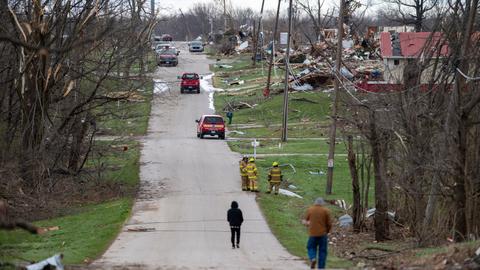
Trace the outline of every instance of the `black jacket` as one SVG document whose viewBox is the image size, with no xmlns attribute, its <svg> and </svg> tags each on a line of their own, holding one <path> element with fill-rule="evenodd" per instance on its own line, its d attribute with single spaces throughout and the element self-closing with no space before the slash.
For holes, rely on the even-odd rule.
<svg viewBox="0 0 480 270">
<path fill-rule="evenodd" d="M 227 215 L 227 219 L 231 227 L 232 226 L 241 226 L 243 219 L 242 211 L 238 208 L 238 204 L 237 204 L 232 203 L 232 208 L 228 210 Z"/>
</svg>

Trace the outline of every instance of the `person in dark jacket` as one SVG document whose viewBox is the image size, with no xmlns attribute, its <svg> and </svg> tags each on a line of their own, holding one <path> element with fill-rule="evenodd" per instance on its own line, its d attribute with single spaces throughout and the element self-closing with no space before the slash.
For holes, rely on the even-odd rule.
<svg viewBox="0 0 480 270">
<path fill-rule="evenodd" d="M 241 225 L 243 222 L 243 218 L 242 211 L 238 208 L 238 204 L 236 201 L 232 201 L 231 206 L 227 213 L 227 220 L 229 223 L 231 231 L 231 238 L 232 248 L 239 248 L 240 236 L 240 231 Z M 236 236 L 236 247 L 235 244 L 235 234 Z"/>
</svg>

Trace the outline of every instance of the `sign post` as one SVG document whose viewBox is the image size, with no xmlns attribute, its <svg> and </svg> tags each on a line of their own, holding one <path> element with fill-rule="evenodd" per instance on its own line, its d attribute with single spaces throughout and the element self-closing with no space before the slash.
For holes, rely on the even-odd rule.
<svg viewBox="0 0 480 270">
<path fill-rule="evenodd" d="M 253 156 L 256 160 L 256 150 L 257 146 L 261 145 L 260 144 L 255 138 L 254 141 L 253 140 L 251 144 L 254 148 L 254 152 Z"/>
</svg>

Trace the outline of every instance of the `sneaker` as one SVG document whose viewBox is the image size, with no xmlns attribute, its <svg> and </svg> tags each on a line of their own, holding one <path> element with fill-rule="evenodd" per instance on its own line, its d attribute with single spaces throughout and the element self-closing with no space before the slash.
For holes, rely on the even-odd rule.
<svg viewBox="0 0 480 270">
<path fill-rule="evenodd" d="M 236 248 L 240 248 L 238 243 L 236 246 Z"/>
<path fill-rule="evenodd" d="M 232 249 L 235 249 L 235 245 L 232 245 Z"/>
<path fill-rule="evenodd" d="M 312 260 L 310 265 L 310 269 L 315 269 L 316 264 L 316 260 Z"/>
</svg>

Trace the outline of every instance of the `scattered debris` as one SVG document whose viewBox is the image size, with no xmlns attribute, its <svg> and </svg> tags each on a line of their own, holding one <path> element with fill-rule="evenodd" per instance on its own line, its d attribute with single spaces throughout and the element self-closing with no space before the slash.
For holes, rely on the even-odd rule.
<svg viewBox="0 0 480 270">
<path fill-rule="evenodd" d="M 280 194 L 292 197 L 300 198 L 304 198 L 303 197 L 293 192 L 283 189 L 280 188 L 279 191 Z"/>
<path fill-rule="evenodd" d="M 287 188 L 293 189 L 297 189 L 297 187 L 291 184 L 287 186 L 289 187 Z"/>
<path fill-rule="evenodd" d="M 25 268 L 28 270 L 37 270 L 50 269 L 63 270 L 64 268 L 63 263 L 62 265 L 63 254 L 58 254 L 51 257 L 37 263 L 33 264 L 30 265 Z M 50 268 L 53 267 L 55 268 Z"/>
<path fill-rule="evenodd" d="M 367 209 L 366 218 L 368 218 L 373 217 L 375 213 L 376 209 L 377 208 L 372 208 L 368 210 Z M 395 219 L 395 212 L 389 211 L 387 212 L 390 220 L 394 221 Z"/>
<path fill-rule="evenodd" d="M 304 97 L 300 98 L 292 98 L 292 101 L 299 101 L 306 102 L 314 104 L 318 104 L 318 102 L 316 101 L 311 100 Z"/>
<path fill-rule="evenodd" d="M 245 83 L 245 81 L 243 80 L 235 80 L 230 82 L 227 84 L 231 86 L 236 85 L 241 85 Z"/>
<path fill-rule="evenodd" d="M 321 170 L 316 170 L 318 171 L 309 171 L 309 174 L 312 175 L 318 175 L 322 176 L 325 175 L 325 172 Z"/>
<path fill-rule="evenodd" d="M 155 231 L 155 228 L 138 227 L 133 227 L 135 228 L 128 228 L 127 231 L 130 232 L 146 232 Z"/>
<path fill-rule="evenodd" d="M 231 133 L 229 134 L 236 133 L 234 134 L 244 135 L 245 133 L 245 132 L 234 130 L 233 130 L 229 132 Z"/>
<path fill-rule="evenodd" d="M 213 66 L 220 68 L 224 68 L 228 69 L 233 68 L 233 66 L 224 64 L 216 64 Z"/>
<path fill-rule="evenodd" d="M 341 227 L 349 227 L 353 225 L 353 220 L 351 216 L 347 214 L 346 214 L 338 218 L 340 224 L 338 225 Z"/>
</svg>

